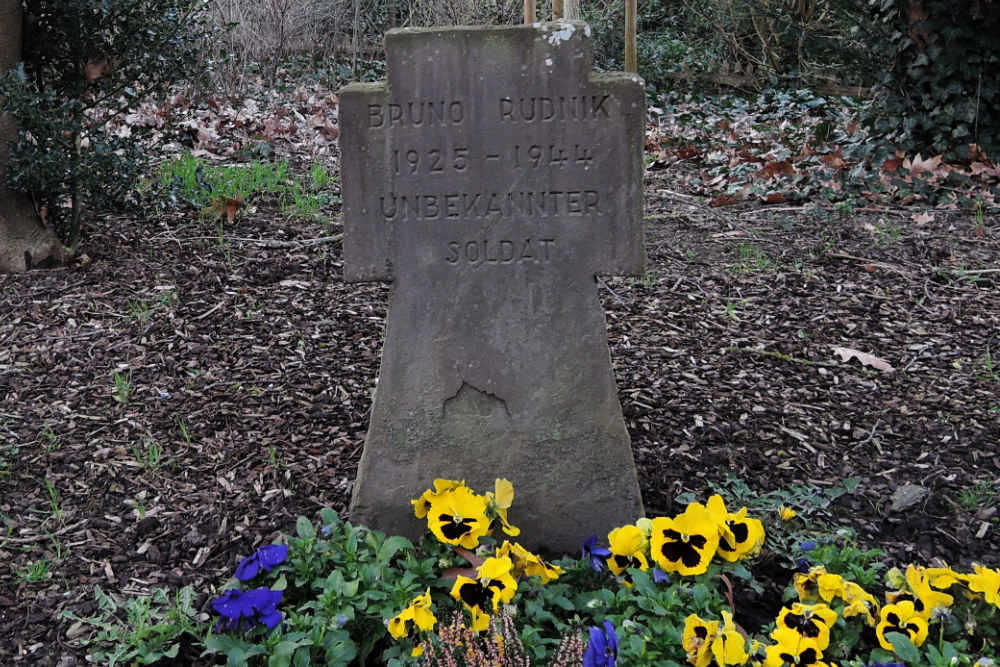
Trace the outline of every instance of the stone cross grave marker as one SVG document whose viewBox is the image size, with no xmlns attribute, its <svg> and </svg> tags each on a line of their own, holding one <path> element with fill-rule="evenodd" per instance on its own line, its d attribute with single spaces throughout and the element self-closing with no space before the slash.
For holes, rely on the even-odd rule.
<svg viewBox="0 0 1000 667">
<path fill-rule="evenodd" d="M 345 280 L 391 282 L 381 369 L 350 510 L 352 519 L 391 534 L 419 535 L 425 527 L 413 517 L 411 502 L 438 478 L 463 479 L 478 492 L 491 491 L 496 477 L 510 478 L 516 491 L 510 519 L 523 530 L 519 539 L 525 546 L 572 554 L 585 538 L 636 520 L 643 514 L 636 473 L 611 366 L 604 313 L 598 297 L 597 275 L 642 275 L 645 268 L 642 218 L 644 85 L 634 74 L 592 74 L 587 26 L 577 21 L 528 26 L 393 30 L 386 35 L 387 83 L 346 85 L 340 95 Z"/>
</svg>

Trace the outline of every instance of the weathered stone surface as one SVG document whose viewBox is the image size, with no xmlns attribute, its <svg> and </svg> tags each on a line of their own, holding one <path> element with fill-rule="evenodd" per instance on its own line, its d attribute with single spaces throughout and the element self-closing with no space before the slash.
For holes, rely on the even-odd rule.
<svg viewBox="0 0 1000 667">
<path fill-rule="evenodd" d="M 511 520 L 522 529 L 523 545 L 574 553 L 586 537 L 635 520 L 643 513 L 633 459 L 617 396 L 595 275 L 642 275 L 645 264 L 642 221 L 642 147 L 645 109 L 643 83 L 631 74 L 591 74 L 588 29 L 583 23 L 562 22 L 521 27 L 392 30 L 386 37 L 388 83 L 347 85 L 340 95 L 342 171 L 345 224 L 345 278 L 350 281 L 392 281 L 382 364 L 351 508 L 352 519 L 393 534 L 417 535 L 425 528 L 413 516 L 410 503 L 438 477 L 463 479 L 480 492 L 491 489 L 495 477 L 509 478 L 516 488 Z"/>
</svg>

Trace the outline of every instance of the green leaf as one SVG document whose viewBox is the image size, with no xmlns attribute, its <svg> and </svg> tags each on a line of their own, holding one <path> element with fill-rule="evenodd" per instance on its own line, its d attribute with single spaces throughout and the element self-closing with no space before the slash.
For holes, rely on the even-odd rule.
<svg viewBox="0 0 1000 667">
<path fill-rule="evenodd" d="M 845 478 L 842 482 L 848 493 L 854 494 L 861 481 L 861 478 L 857 477 L 848 477 L 850 478 Z"/>
<path fill-rule="evenodd" d="M 331 526 L 333 530 L 338 528 L 341 521 L 338 513 L 331 508 L 325 507 L 320 512 L 320 518 L 322 526 Z"/>
<path fill-rule="evenodd" d="M 348 638 L 345 637 L 347 633 L 341 633 L 345 636 L 341 636 L 327 646 L 325 653 L 325 664 L 329 667 L 345 667 L 351 663 L 357 655 L 358 652 L 356 644 Z"/>
<path fill-rule="evenodd" d="M 313 538 L 317 535 L 315 529 L 310 521 L 305 516 L 301 516 L 297 519 L 296 526 L 297 533 L 301 539 L 306 539 Z"/>
<path fill-rule="evenodd" d="M 886 637 L 892 645 L 895 652 L 904 662 L 915 665 L 920 663 L 920 652 L 907 635 L 896 632 L 888 632 Z"/>
<path fill-rule="evenodd" d="M 227 656 L 226 667 L 248 667 L 248 665 L 245 652 L 239 648 L 234 648 Z"/>
<path fill-rule="evenodd" d="M 384 541 L 378 550 L 377 561 L 385 566 L 398 552 L 408 550 L 413 548 L 412 543 L 407 538 L 400 536 L 393 536 Z"/>
<path fill-rule="evenodd" d="M 574 605 L 566 598 L 562 596 L 558 596 L 552 599 L 553 604 L 565 610 L 570 611 L 575 611 L 576 609 Z"/>
<path fill-rule="evenodd" d="M 293 657 L 302 647 L 309 646 L 313 644 L 312 640 L 304 637 L 299 632 L 297 640 L 293 641 L 286 639 L 279 642 L 272 650 L 268 663 L 268 667 L 290 667 Z"/>
</svg>

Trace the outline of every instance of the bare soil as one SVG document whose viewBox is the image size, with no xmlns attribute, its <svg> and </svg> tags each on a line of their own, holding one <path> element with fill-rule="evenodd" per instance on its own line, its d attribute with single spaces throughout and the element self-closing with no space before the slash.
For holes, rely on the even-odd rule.
<svg viewBox="0 0 1000 667">
<path fill-rule="evenodd" d="M 388 287 L 343 283 L 338 209 L 323 211 L 334 223 L 279 220 L 274 207 L 260 201 L 256 211 L 217 231 L 215 223 L 187 213 L 146 220 L 120 216 L 93 219 L 85 233 L 88 264 L 0 278 L 0 665 L 83 665 L 84 651 L 69 640 L 58 613 L 68 608 L 85 617 L 95 611 L 93 587 L 125 595 L 190 584 L 203 591 L 201 605 L 241 558 L 324 506 L 346 510 L 377 374 Z M 836 501 L 837 519 L 900 562 L 997 563 L 1000 541 L 995 517 L 1000 467 L 1000 219 L 955 212 L 889 208 L 851 210 L 748 203 L 712 209 L 681 190 L 668 170 L 651 172 L 646 191 L 649 272 L 643 279 L 605 278 L 596 286 L 607 310 L 610 347 L 648 513 L 671 513 L 673 497 L 736 476 L 760 493 L 804 483 L 833 488 L 856 476 L 859 488 Z M 894 493 L 919 486 L 919 502 L 894 508 Z M 839 356 L 834 345 L 864 354 Z"/>
</svg>

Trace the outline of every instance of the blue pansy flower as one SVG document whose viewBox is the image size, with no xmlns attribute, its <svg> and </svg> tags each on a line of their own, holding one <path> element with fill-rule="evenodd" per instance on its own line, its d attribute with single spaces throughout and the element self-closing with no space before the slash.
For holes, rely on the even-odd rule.
<svg viewBox="0 0 1000 667">
<path fill-rule="evenodd" d="M 269 630 L 274 628 L 282 621 L 282 613 L 275 608 L 282 601 L 283 591 L 274 591 L 266 587 L 262 587 L 245 592 L 235 588 L 228 590 L 219 598 L 212 602 L 213 609 L 224 618 L 219 621 L 216 629 L 250 629 L 259 624 L 265 625 Z"/>
<path fill-rule="evenodd" d="M 664 584 L 670 583 L 670 579 L 668 574 L 663 570 L 658 567 L 655 567 L 653 573 L 653 578 L 655 583 Z"/>
<path fill-rule="evenodd" d="M 615 667 L 618 650 L 618 639 L 613 624 L 606 620 L 602 627 L 594 626 L 590 627 L 590 641 L 583 658 L 583 667 Z"/>
<path fill-rule="evenodd" d="M 592 569 L 598 572 L 604 571 L 608 560 L 612 555 L 609 549 L 597 546 L 598 538 L 596 534 L 584 540 L 582 559 L 589 560 L 589 564 Z"/>
<path fill-rule="evenodd" d="M 262 547 L 253 555 L 243 559 L 236 569 L 235 578 L 241 581 L 249 581 L 256 577 L 261 570 L 268 572 L 285 561 L 288 550 L 287 545 L 267 545 Z"/>
</svg>

